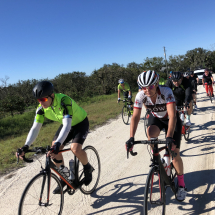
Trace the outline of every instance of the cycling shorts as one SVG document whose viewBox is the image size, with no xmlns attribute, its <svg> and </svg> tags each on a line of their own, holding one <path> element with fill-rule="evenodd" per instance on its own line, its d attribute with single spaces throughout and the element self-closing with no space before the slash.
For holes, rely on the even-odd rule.
<svg viewBox="0 0 215 215">
<path fill-rule="evenodd" d="M 72 141 L 72 143 L 78 143 L 82 145 L 84 142 L 88 134 L 89 130 L 89 122 L 87 116 L 83 121 L 79 123 L 74 126 L 72 126 L 70 131 L 67 137 L 63 143 L 64 147 L 71 139 Z M 61 124 L 56 133 L 53 139 L 53 141 L 55 141 L 60 133 L 61 129 L 62 129 L 63 125 Z"/>
<path fill-rule="evenodd" d="M 153 116 L 151 112 L 148 119 L 148 124 L 147 128 L 148 127 L 152 125 L 156 125 L 160 130 L 160 131 L 164 129 L 165 129 L 165 133 L 167 133 L 168 128 L 168 124 L 169 120 L 168 119 L 166 120 L 162 120 L 158 118 Z M 181 137 L 182 123 L 179 116 L 178 111 L 176 114 L 177 120 L 175 129 L 174 133 L 173 138 L 175 141 L 176 148 L 179 148 L 180 150 Z"/>
</svg>

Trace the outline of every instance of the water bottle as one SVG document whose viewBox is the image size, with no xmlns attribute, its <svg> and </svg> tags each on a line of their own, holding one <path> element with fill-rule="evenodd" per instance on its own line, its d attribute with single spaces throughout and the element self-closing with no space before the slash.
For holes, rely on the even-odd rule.
<svg viewBox="0 0 215 215">
<path fill-rule="evenodd" d="M 181 121 L 184 122 L 184 114 L 185 113 L 181 112 L 180 117 Z"/>
<path fill-rule="evenodd" d="M 161 162 L 163 165 L 166 172 L 166 170 L 167 165 L 164 159 L 162 157 L 161 160 Z"/>
<path fill-rule="evenodd" d="M 170 156 L 168 152 L 165 152 L 164 157 L 165 162 L 166 164 L 166 168 L 165 169 L 168 176 L 170 176 Z"/>
<path fill-rule="evenodd" d="M 69 179 L 72 180 L 76 179 L 75 178 L 74 172 L 75 168 L 75 162 L 72 158 L 69 162 L 70 170 L 70 175 Z"/>
<path fill-rule="evenodd" d="M 69 171 L 67 167 L 63 165 L 61 165 L 60 167 L 60 171 L 61 169 L 68 178 L 70 175 Z"/>
</svg>

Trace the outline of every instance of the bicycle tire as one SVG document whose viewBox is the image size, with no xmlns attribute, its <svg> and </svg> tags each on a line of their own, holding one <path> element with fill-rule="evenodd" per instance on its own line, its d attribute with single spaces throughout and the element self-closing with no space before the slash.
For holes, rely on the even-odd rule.
<svg viewBox="0 0 215 215">
<path fill-rule="evenodd" d="M 122 111 L 122 117 L 124 124 L 128 125 L 129 119 L 128 109 L 127 106 L 123 106 Z"/>
<path fill-rule="evenodd" d="M 148 115 L 148 113 L 146 112 L 144 120 L 144 128 L 146 137 L 148 138 L 147 133 L 148 117 L 147 119 Z"/>
<path fill-rule="evenodd" d="M 158 171 L 156 166 L 155 166 L 151 168 L 147 177 L 145 189 L 144 194 L 144 205 L 143 212 L 144 210 L 144 215 L 156 214 L 160 214 L 164 215 L 165 213 L 166 200 L 165 191 L 164 180 L 163 182 L 161 177 L 160 180 L 160 185 L 159 182 L 159 171 Z"/>
<path fill-rule="evenodd" d="M 37 214 L 48 214 L 56 214 L 61 215 L 63 210 L 64 198 L 63 189 L 61 185 L 60 181 L 56 175 L 51 173 L 51 182 L 49 196 L 49 205 L 47 206 L 43 205 L 39 205 L 39 202 L 41 190 L 42 186 L 43 178 L 46 177 L 42 198 L 43 204 L 47 203 L 47 191 L 48 189 L 47 184 L 48 186 L 47 179 L 48 175 L 43 173 L 40 173 L 33 178 L 31 180 L 25 188 L 20 200 L 18 212 L 18 215 L 22 215 L 29 214 L 34 214 L 33 211 L 36 212 L 37 210 Z M 53 190 L 55 189 L 57 185 L 59 186 L 61 190 L 60 194 L 53 194 Z"/>
<path fill-rule="evenodd" d="M 187 142 L 189 139 L 190 130 L 190 126 L 186 126 L 186 122 L 184 126 L 185 126 L 185 132 L 184 137 Z"/>
<path fill-rule="evenodd" d="M 90 163 L 94 170 L 93 169 L 92 176 L 92 180 L 90 184 L 86 186 L 83 184 L 80 188 L 81 192 L 87 195 L 92 193 L 96 188 L 98 184 L 100 176 L 101 167 L 99 155 L 96 149 L 92 146 L 87 146 L 83 149 L 86 153 L 88 158 L 88 162 Z M 79 181 L 81 181 L 84 177 L 83 170 L 83 166 L 79 160 L 78 161 L 78 173 Z"/>
</svg>

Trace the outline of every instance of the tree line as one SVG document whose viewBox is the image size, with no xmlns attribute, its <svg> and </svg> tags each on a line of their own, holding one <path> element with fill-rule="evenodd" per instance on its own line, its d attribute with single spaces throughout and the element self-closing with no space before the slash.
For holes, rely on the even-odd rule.
<svg viewBox="0 0 215 215">
<path fill-rule="evenodd" d="M 186 72 L 190 70 L 194 70 L 200 68 L 208 68 L 215 72 L 215 51 L 211 51 L 201 48 L 197 48 L 192 50 L 187 51 L 185 55 L 176 55 L 174 56 L 170 55 L 166 63 L 163 57 L 146 58 L 143 63 L 138 64 L 134 62 L 129 63 L 126 67 L 117 63 L 105 64 L 99 69 L 92 72 L 89 76 L 84 72 L 75 71 L 70 73 L 60 74 L 53 79 L 44 79 L 51 81 L 53 84 L 56 92 L 64 93 L 72 98 L 76 101 L 83 101 L 87 98 L 99 95 L 109 94 L 117 92 L 118 79 L 123 78 L 130 86 L 133 91 L 137 91 L 137 77 L 142 71 L 151 70 L 155 70 L 165 79 L 167 79 L 167 71 L 177 71 Z M 5 77 L 5 79 L 1 78 L 0 80 L 2 84 L 0 88 L 0 117 L 10 114 L 18 113 L 22 114 L 27 108 L 37 104 L 37 103 L 32 94 L 32 89 L 39 80 L 34 79 L 30 80 L 19 81 L 15 84 L 7 84 L 8 77 Z M 167 68 L 165 67 L 167 62 Z"/>
</svg>

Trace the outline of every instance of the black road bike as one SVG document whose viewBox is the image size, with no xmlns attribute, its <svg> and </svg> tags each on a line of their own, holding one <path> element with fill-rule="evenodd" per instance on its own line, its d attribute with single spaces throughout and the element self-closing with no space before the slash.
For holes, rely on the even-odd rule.
<svg viewBox="0 0 215 215">
<path fill-rule="evenodd" d="M 97 151 L 94 147 L 90 146 L 86 146 L 83 150 L 86 152 L 89 162 L 92 166 L 91 170 L 92 174 L 92 182 L 87 186 L 84 185 L 84 171 L 83 166 L 76 156 L 74 156 L 74 172 L 75 180 L 70 180 L 68 176 L 60 169 L 54 164 L 50 157 L 51 156 L 46 156 L 45 165 L 44 169 L 41 164 L 42 169 L 39 174 L 33 177 L 26 187 L 21 197 L 18 211 L 18 215 L 31 214 L 58 214 L 58 215 L 62 214 L 64 201 L 64 193 L 68 193 L 69 195 L 73 195 L 76 189 L 80 189 L 83 194 L 91 194 L 96 188 L 98 184 L 100 176 L 100 159 Z M 33 152 L 36 154 L 47 154 L 50 149 L 50 146 L 45 147 L 47 148 L 40 147 L 29 150 L 25 153 Z M 66 183 L 67 187 L 64 192 L 61 184 L 59 179 L 56 174 Z M 53 194 L 54 189 L 58 186 L 60 187 L 60 194 Z M 71 149 L 64 149 L 58 153 L 63 153 L 67 151 L 71 151 Z M 23 157 L 23 160 L 27 162 L 32 162 L 34 161 Z M 18 155 L 22 152 L 18 149 Z M 17 161 L 19 163 L 19 157 Z"/>
<path fill-rule="evenodd" d="M 152 162 L 150 166 L 151 168 L 147 177 L 145 188 L 143 209 L 144 215 L 151 214 L 160 214 L 164 215 L 165 213 L 166 201 L 166 191 L 167 187 L 170 187 L 176 198 L 177 187 L 177 183 L 174 181 L 176 177 L 176 171 L 171 161 L 169 166 L 170 172 L 170 176 L 168 176 L 164 168 L 159 152 L 165 149 L 166 153 L 170 153 L 173 160 L 177 154 L 171 151 L 169 152 L 168 149 L 172 147 L 170 145 L 166 146 L 166 141 L 151 140 L 149 141 L 143 140 L 145 141 L 134 141 L 134 145 L 137 144 L 144 144 L 153 145 L 153 155 L 151 159 L 151 163 Z M 137 155 L 137 152 L 130 151 L 130 154 L 133 156 Z M 160 148 L 158 148 L 158 144 L 165 144 L 165 146 Z M 127 147 L 127 157 L 128 159 L 129 151 L 129 147 Z"/>
</svg>

